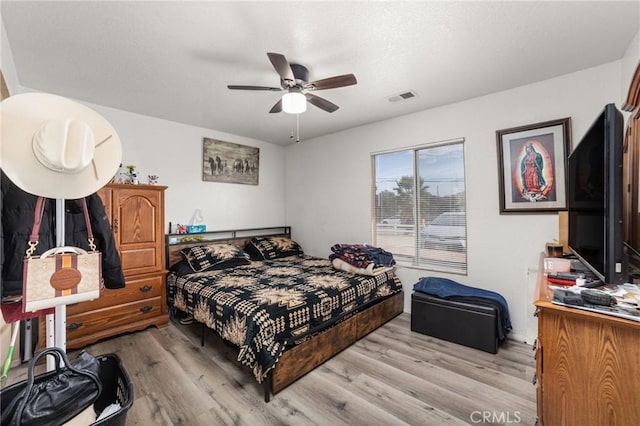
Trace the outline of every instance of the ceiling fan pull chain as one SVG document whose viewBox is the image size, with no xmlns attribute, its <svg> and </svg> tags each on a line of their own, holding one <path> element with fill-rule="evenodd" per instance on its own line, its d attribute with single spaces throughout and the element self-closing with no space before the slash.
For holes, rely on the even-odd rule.
<svg viewBox="0 0 640 426">
<path fill-rule="evenodd" d="M 299 118 L 300 114 L 296 114 L 296 143 L 300 143 L 299 134 Z"/>
</svg>

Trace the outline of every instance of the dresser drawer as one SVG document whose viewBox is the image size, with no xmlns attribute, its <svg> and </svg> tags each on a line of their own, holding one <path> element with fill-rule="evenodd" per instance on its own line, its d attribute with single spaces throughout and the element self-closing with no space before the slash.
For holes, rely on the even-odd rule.
<svg viewBox="0 0 640 426">
<path fill-rule="evenodd" d="M 133 275 L 153 271 L 157 271 L 163 267 L 158 263 L 161 258 L 155 245 L 151 245 L 144 247 L 138 247 L 125 249 L 121 249 L 120 252 L 122 266 L 125 276 Z"/>
<path fill-rule="evenodd" d="M 152 274 L 132 279 L 127 279 L 125 287 L 120 289 L 104 289 L 100 298 L 90 301 L 75 304 L 67 306 L 67 316 L 96 310 L 113 306 L 125 304 L 145 299 L 161 296 L 165 285 L 165 273 Z"/>
<path fill-rule="evenodd" d="M 157 316 L 162 314 L 161 307 L 162 305 L 160 296 L 153 298 L 116 306 L 94 311 L 67 316 L 67 340 L 73 340 L 83 336 L 111 329 L 116 329 L 121 326 L 125 326 Z"/>
</svg>

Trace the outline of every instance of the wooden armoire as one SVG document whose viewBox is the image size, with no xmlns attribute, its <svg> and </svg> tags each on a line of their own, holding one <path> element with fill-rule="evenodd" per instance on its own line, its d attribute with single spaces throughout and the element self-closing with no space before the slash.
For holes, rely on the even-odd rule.
<svg viewBox="0 0 640 426">
<path fill-rule="evenodd" d="M 117 184 L 109 184 L 97 192 L 104 203 L 106 213 L 110 220 L 117 248 L 120 254 L 126 285 L 123 289 L 104 289 L 99 299 L 68 306 L 66 322 L 68 348 L 80 348 L 104 338 L 127 332 L 140 330 L 152 325 L 165 327 L 168 323 L 165 280 L 167 272 L 165 268 L 164 225 L 164 186 Z"/>
</svg>

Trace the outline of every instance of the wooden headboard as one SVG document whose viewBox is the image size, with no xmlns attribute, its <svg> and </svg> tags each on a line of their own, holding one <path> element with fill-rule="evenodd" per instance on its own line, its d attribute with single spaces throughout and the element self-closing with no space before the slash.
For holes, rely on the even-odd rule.
<svg viewBox="0 0 640 426">
<path fill-rule="evenodd" d="M 283 236 L 291 238 L 291 227 L 287 226 L 280 227 L 258 228 L 235 230 L 213 231 L 209 231 L 201 233 L 183 234 L 168 234 L 165 236 L 166 258 L 166 267 L 169 268 L 178 262 L 184 259 L 180 251 L 187 247 L 202 245 L 209 243 L 227 243 L 243 248 L 250 242 L 253 237 L 260 236 Z"/>
</svg>

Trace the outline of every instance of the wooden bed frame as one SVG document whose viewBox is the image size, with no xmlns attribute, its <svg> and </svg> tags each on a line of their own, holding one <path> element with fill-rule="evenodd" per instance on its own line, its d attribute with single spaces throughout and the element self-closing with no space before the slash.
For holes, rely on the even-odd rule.
<svg viewBox="0 0 640 426">
<path fill-rule="evenodd" d="M 298 345 L 286 348 L 275 366 L 268 374 L 263 383 L 265 402 L 269 402 L 271 395 L 277 393 L 301 377 L 349 346 L 403 312 L 405 294 L 401 291 L 360 309 L 360 310 L 325 330 L 314 335 Z M 180 250 L 186 247 L 197 245 L 201 245 L 205 242 L 230 243 L 244 248 L 253 236 L 282 236 L 291 237 L 291 227 L 274 227 L 227 231 L 218 231 L 199 234 L 166 235 L 167 259 L 168 268 L 183 259 Z M 204 237 L 205 241 L 181 242 L 180 239 L 185 237 Z M 202 322 L 202 342 L 204 346 L 204 332 L 206 327 Z"/>
</svg>

